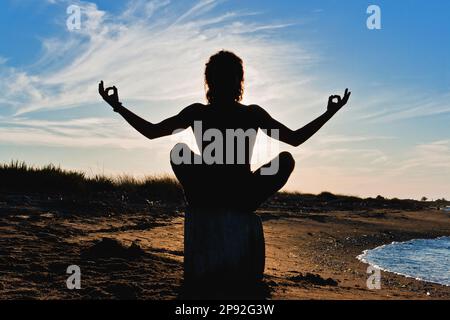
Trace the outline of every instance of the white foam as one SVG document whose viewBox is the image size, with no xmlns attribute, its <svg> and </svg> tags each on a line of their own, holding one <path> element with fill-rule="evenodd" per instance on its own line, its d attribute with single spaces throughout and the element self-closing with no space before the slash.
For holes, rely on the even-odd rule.
<svg viewBox="0 0 450 320">
<path fill-rule="evenodd" d="M 422 281 L 439 284 L 446 286 L 450 286 L 450 237 L 441 237 L 434 239 L 416 239 L 404 242 L 395 242 L 377 247 L 371 250 L 365 250 L 355 258 L 361 261 L 383 271 Z M 396 264 L 394 260 L 398 260 L 399 255 L 409 253 L 402 262 Z M 416 253 L 415 260 L 411 261 L 412 253 Z M 413 263 L 408 266 L 408 259 Z M 436 254 L 437 249 L 440 253 Z"/>
</svg>

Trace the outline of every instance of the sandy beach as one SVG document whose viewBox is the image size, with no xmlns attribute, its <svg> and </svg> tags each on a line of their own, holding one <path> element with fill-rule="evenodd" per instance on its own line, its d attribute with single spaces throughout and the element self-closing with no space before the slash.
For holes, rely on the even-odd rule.
<svg viewBox="0 0 450 320">
<path fill-rule="evenodd" d="M 0 299 L 176 299 L 180 297 L 183 273 L 183 233 L 184 211 L 183 205 L 157 201 L 127 201 L 113 196 L 109 200 L 58 198 L 33 194 L 26 196 L 10 195 L 0 196 Z M 363 210 L 310 210 L 298 205 L 294 199 L 275 198 L 257 212 L 263 221 L 266 244 L 266 263 L 264 285 L 267 290 L 258 298 L 279 299 L 450 299 L 450 287 L 423 282 L 382 271 L 381 290 L 370 290 L 366 288 L 367 265 L 355 259 L 362 251 L 395 241 L 404 241 L 417 238 L 432 238 L 450 235 L 450 215 L 438 210 L 367 209 Z M 69 265 L 79 265 L 82 273 L 82 290 L 68 290 L 66 286 L 66 270 Z M 119 249 L 108 253 L 97 247 L 103 238 L 113 239 L 124 247 L 121 255 Z M 134 243 L 134 250 L 125 250 Z"/>
</svg>

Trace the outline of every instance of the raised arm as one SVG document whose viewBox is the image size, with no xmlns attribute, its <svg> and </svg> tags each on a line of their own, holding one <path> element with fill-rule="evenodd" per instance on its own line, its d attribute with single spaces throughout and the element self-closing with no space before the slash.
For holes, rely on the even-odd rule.
<svg viewBox="0 0 450 320">
<path fill-rule="evenodd" d="M 272 130 L 278 130 L 278 139 L 281 141 L 294 146 L 298 146 L 304 143 L 322 128 L 324 124 L 330 120 L 349 100 L 351 93 L 346 88 L 343 98 L 338 95 L 333 95 L 329 97 L 327 111 L 313 121 L 301 128 L 295 131 L 290 129 L 278 121 L 274 119 L 263 109 L 259 107 L 257 109 L 257 114 L 261 129 Z"/>
<path fill-rule="evenodd" d="M 181 111 L 178 115 L 174 116 L 156 124 L 151 123 L 138 116 L 123 106 L 119 100 L 118 91 L 115 86 L 104 89 L 103 81 L 101 81 L 99 85 L 99 93 L 106 102 L 118 113 L 134 128 L 144 136 L 150 139 L 154 139 L 173 134 L 175 130 L 184 129 L 188 128 L 191 124 L 191 117 L 192 111 L 195 105 L 190 106 Z M 109 94 L 110 90 L 114 93 Z"/>
</svg>

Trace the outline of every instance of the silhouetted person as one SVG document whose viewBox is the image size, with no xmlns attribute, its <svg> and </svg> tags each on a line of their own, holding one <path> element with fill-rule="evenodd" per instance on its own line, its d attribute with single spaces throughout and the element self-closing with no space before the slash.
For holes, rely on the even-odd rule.
<svg viewBox="0 0 450 320">
<path fill-rule="evenodd" d="M 278 140 L 294 146 L 299 146 L 312 136 L 338 111 L 347 103 L 351 93 L 346 89 L 343 98 L 337 95 L 330 96 L 326 112 L 305 126 L 295 131 L 290 129 L 270 116 L 263 108 L 257 105 L 244 105 L 240 103 L 244 92 L 244 72 L 242 59 L 230 52 L 220 51 L 209 59 L 206 65 L 205 78 L 207 104 L 195 103 L 183 109 L 180 113 L 157 124 L 150 123 L 131 112 L 120 103 L 116 86 L 104 89 L 103 80 L 99 85 L 99 93 L 128 123 L 147 138 L 152 139 L 170 135 L 180 129 L 194 128 L 195 121 L 202 124 L 201 135 L 195 132 L 197 145 L 202 152 L 213 142 L 202 138 L 207 129 L 217 129 L 225 138 L 227 129 L 240 129 L 250 133 L 245 140 L 245 154 L 244 161 L 237 161 L 239 151 L 235 145 L 232 154 L 236 160 L 232 163 L 195 164 L 195 158 L 201 162 L 202 157 L 193 153 L 186 145 L 178 145 L 172 150 L 171 161 L 173 171 L 183 187 L 188 204 L 192 207 L 220 207 L 251 210 L 255 210 L 259 205 L 285 185 L 295 166 L 295 161 L 290 153 L 284 151 L 264 167 L 270 167 L 275 160 L 278 164 L 278 171 L 271 175 L 261 175 L 262 167 L 254 172 L 249 168 L 257 131 L 262 129 L 269 133 L 278 130 Z M 187 156 L 183 153 L 187 151 L 192 163 L 177 164 L 172 160 L 177 156 Z M 230 150 L 224 141 L 223 158 L 226 159 Z"/>
</svg>

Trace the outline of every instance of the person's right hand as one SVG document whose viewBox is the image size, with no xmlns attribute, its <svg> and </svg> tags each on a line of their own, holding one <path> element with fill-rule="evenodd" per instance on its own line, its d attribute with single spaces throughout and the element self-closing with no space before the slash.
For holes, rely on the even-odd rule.
<svg viewBox="0 0 450 320">
<path fill-rule="evenodd" d="M 118 91 L 116 87 L 115 86 L 104 89 L 104 83 L 102 80 L 99 84 L 99 88 L 98 89 L 99 93 L 102 97 L 109 105 L 115 109 L 121 106 L 121 104 L 119 100 Z M 112 89 L 113 93 L 109 95 L 109 93 Z"/>
</svg>

